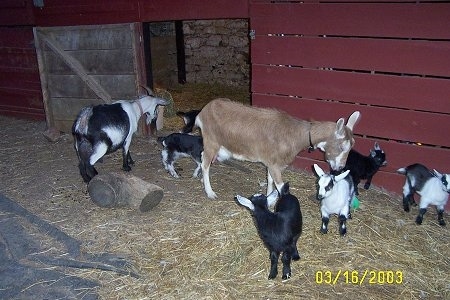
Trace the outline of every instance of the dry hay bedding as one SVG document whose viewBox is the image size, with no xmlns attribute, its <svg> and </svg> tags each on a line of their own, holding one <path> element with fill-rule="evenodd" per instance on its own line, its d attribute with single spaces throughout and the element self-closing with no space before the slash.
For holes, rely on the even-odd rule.
<svg viewBox="0 0 450 300">
<path fill-rule="evenodd" d="M 131 148 L 136 163 L 131 173 L 164 188 L 164 200 L 150 212 L 142 213 L 132 209 L 110 209 L 97 207 L 90 201 L 85 185 L 78 174 L 77 161 L 70 135 L 64 135 L 55 143 L 50 143 L 43 138 L 44 123 L 0 117 L 1 170 L 0 192 L 81 242 L 81 251 L 85 253 L 114 253 L 128 258 L 139 278 L 102 270 L 70 268 L 65 270 L 66 276 L 77 276 L 86 280 L 99 282 L 100 286 L 94 289 L 102 299 L 298 299 L 303 297 L 326 299 L 340 298 L 359 299 L 450 299 L 449 229 L 437 226 L 435 210 L 430 210 L 421 226 L 414 225 L 416 209 L 411 213 L 402 212 L 400 199 L 372 189 L 360 193 L 361 206 L 348 223 L 348 235 L 339 237 L 336 218 L 330 219 L 330 232 L 324 236 L 318 231 L 321 224 L 319 206 L 315 199 L 315 179 L 312 175 L 286 170 L 283 178 L 291 183 L 291 191 L 299 198 L 304 218 L 304 231 L 298 243 L 301 260 L 292 264 L 293 278 L 284 282 L 279 278 L 269 281 L 267 277 L 270 264 L 268 252 L 261 243 L 248 211 L 233 202 L 234 194 L 250 195 L 261 189 L 260 183 L 265 182 L 265 170 L 260 164 L 240 163 L 252 173 L 216 163 L 211 169 L 212 187 L 218 192 L 219 201 L 206 199 L 200 180 L 190 178 L 195 163 L 187 159 L 178 162 L 183 179 L 174 179 L 167 174 L 160 161 L 160 148 L 153 139 L 134 137 Z M 358 271 L 361 279 L 363 271 L 402 271 L 402 283 L 369 284 L 367 277 L 362 284 L 345 283 L 343 272 Z M 121 154 L 118 152 L 108 156 L 97 167 L 99 172 L 117 171 L 121 165 Z M 341 274 L 336 284 L 316 283 L 316 273 L 327 271 Z M 51 241 L 42 241 L 41 247 L 50 252 L 54 249 Z"/>
</svg>

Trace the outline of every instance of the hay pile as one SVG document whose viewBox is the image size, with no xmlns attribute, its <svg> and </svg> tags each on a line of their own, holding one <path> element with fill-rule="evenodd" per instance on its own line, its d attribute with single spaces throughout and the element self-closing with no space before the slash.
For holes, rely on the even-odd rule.
<svg viewBox="0 0 450 300">
<path fill-rule="evenodd" d="M 101 285 L 97 291 L 101 299 L 303 299 L 450 299 L 450 235 L 447 227 L 439 227 L 434 207 L 425 215 L 424 224 L 420 226 L 414 224 L 417 208 L 410 213 L 403 212 L 400 198 L 388 195 L 374 189 L 360 191 L 361 206 L 348 222 L 348 234 L 344 237 L 339 237 L 337 217 L 331 218 L 327 236 L 318 232 L 321 224 L 319 206 L 315 199 L 315 179 L 312 175 L 287 170 L 282 177 L 291 184 L 291 192 L 299 198 L 304 220 L 304 230 L 298 244 L 301 260 L 292 264 L 292 279 L 283 282 L 279 274 L 276 280 L 267 280 L 270 264 L 268 251 L 263 247 L 248 211 L 234 202 L 233 198 L 236 192 L 247 196 L 264 189 L 265 169 L 259 164 L 239 163 L 252 171 L 247 173 L 223 164 L 215 164 L 211 169 L 211 185 L 220 198 L 215 201 L 206 198 L 200 180 L 190 178 L 195 163 L 187 159 L 179 161 L 181 179 L 174 179 L 167 174 L 160 161 L 160 148 L 153 139 L 136 137 L 130 146 L 136 163 L 131 173 L 164 188 L 164 198 L 158 206 L 149 212 L 141 213 L 133 209 L 108 209 L 95 206 L 89 198 L 86 187 L 78 173 L 76 156 L 73 150 L 71 135 L 64 135 L 56 144 L 50 144 L 42 136 L 45 124 L 0 117 L 0 147 L 2 175 L 0 189 L 9 197 L 82 242 L 82 250 L 88 253 L 110 252 L 128 257 L 134 266 L 133 270 L 141 275 L 139 279 L 99 270 L 71 269 L 67 276 L 80 276 L 87 279 L 99 281 Z M 346 283 L 344 271 L 358 271 L 359 280 L 366 269 L 387 276 L 389 270 L 394 272 L 393 278 L 384 277 L 385 284 L 369 283 L 370 273 L 363 283 Z M 183 91 L 170 91 L 174 99 L 175 110 L 193 109 L 203 106 L 190 98 L 197 90 L 193 87 L 187 87 L 186 98 L 181 97 Z M 98 172 L 119 171 L 121 166 L 121 153 L 114 153 L 97 166 Z M 342 272 L 335 284 L 325 283 L 326 278 L 315 277 L 330 270 L 334 281 L 337 273 Z M 51 241 L 44 241 L 45 247 L 52 251 Z M 402 273 L 402 280 L 394 273 L 398 271 Z M 166 130 L 170 131 L 169 122 L 165 122 Z M 447 213 L 444 218 L 450 223 Z"/>
</svg>

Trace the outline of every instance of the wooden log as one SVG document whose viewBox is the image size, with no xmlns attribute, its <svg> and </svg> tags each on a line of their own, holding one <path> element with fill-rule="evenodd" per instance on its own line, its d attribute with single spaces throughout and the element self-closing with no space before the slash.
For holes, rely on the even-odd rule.
<svg viewBox="0 0 450 300">
<path fill-rule="evenodd" d="M 130 207 L 138 209 L 142 212 L 148 211 L 160 203 L 163 197 L 163 190 L 161 187 L 145 181 L 137 177 L 130 174 L 112 172 L 95 176 L 88 184 L 88 192 L 93 202 L 102 207 Z"/>
</svg>

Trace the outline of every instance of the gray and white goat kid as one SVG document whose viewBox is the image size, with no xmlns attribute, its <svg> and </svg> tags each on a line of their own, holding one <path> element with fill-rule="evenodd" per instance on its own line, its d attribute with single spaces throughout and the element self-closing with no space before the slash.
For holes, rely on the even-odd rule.
<svg viewBox="0 0 450 300">
<path fill-rule="evenodd" d="M 197 178 L 201 167 L 201 154 L 203 151 L 203 140 L 201 136 L 194 135 L 183 133 L 173 133 L 169 135 L 164 137 L 158 137 L 158 142 L 160 142 L 164 148 L 161 153 L 162 157 L 162 161 L 165 168 L 173 177 L 178 178 L 180 177 L 175 169 L 174 164 L 179 158 L 186 157 L 190 157 L 196 162 L 197 166 L 193 173 L 193 177 Z"/>
<path fill-rule="evenodd" d="M 286 113 L 273 109 L 253 107 L 223 98 L 211 100 L 200 112 L 196 118 L 195 123 L 201 130 L 203 138 L 204 150 L 202 157 L 202 168 L 204 188 L 208 198 L 214 198 L 218 197 L 210 185 L 209 170 L 211 165 L 215 160 L 224 161 L 231 158 L 246 161 L 259 162 L 267 166 L 267 195 L 272 192 L 274 182 L 277 189 L 281 189 L 283 182 L 281 173 L 295 158 L 301 150 L 319 148 L 325 153 L 325 159 L 334 170 L 341 170 L 345 165 L 348 153 L 354 144 L 353 129 L 360 117 L 360 112 L 356 111 L 349 117 L 347 125 L 342 117 L 336 122 L 319 121 L 311 122 L 297 119 Z"/>
<path fill-rule="evenodd" d="M 316 164 L 314 164 L 314 169 L 318 177 L 318 187 L 317 198 L 321 203 L 321 209 L 322 223 L 320 231 L 325 234 L 328 232 L 328 226 L 330 215 L 334 214 L 338 215 L 340 235 L 345 235 L 347 231 L 346 222 L 350 215 L 350 205 L 354 195 L 354 184 L 350 174 L 350 169 L 338 175 L 333 175 L 325 172 Z"/>
<path fill-rule="evenodd" d="M 442 174 L 435 170 L 431 171 L 422 164 L 416 163 L 403 168 L 398 169 L 397 172 L 406 176 L 406 180 L 403 189 L 403 201 L 404 211 L 409 212 L 410 210 L 410 204 L 415 205 L 414 197 L 414 193 L 417 193 L 421 196 L 419 206 L 419 213 L 416 219 L 416 223 L 420 225 L 429 205 L 435 205 L 437 209 L 439 225 L 444 226 L 446 225 L 443 217 L 445 205 L 447 203 L 450 191 L 450 174 Z"/>
<path fill-rule="evenodd" d="M 302 215 L 299 202 L 297 198 L 289 192 L 289 183 L 285 183 L 282 187 L 279 194 L 277 189 L 267 196 L 260 194 L 256 194 L 248 198 L 237 195 L 236 198 L 240 204 L 247 207 L 252 213 L 259 235 L 270 253 L 271 267 L 268 279 L 273 279 L 277 276 L 278 270 L 277 266 L 280 253 L 282 253 L 281 260 L 283 264 L 282 279 L 287 279 L 291 277 L 291 260 L 295 261 L 300 259 L 297 247 L 297 242 L 302 232 Z M 274 213 L 268 209 L 275 204 Z"/>
<path fill-rule="evenodd" d="M 123 170 L 130 171 L 131 169 L 130 165 L 134 164 L 129 151 L 132 138 L 138 127 L 138 121 L 142 115 L 146 115 L 146 123 L 149 124 L 157 119 L 157 105 L 168 105 L 167 101 L 163 99 L 147 95 L 133 101 L 120 100 L 113 103 L 86 107 L 82 109 L 74 122 L 72 129 L 72 133 L 74 137 L 74 145 L 79 161 L 79 167 L 80 173 L 84 181 L 88 182 L 98 173 L 93 165 L 106 154 L 112 153 L 120 148 L 123 150 Z"/>
</svg>

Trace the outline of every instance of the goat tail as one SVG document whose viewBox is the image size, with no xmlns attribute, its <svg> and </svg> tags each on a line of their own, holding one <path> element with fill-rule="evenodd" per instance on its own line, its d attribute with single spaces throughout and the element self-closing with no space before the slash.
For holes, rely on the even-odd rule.
<svg viewBox="0 0 450 300">
<path fill-rule="evenodd" d="M 401 174 L 406 175 L 407 171 L 406 168 L 401 168 L 397 170 L 397 173 Z"/>
<path fill-rule="evenodd" d="M 74 135 L 77 134 L 86 135 L 88 131 L 88 126 L 89 120 L 93 113 L 93 107 L 91 106 L 87 106 L 89 107 L 84 107 L 80 112 L 78 116 L 73 125 L 72 132 Z"/>
</svg>

